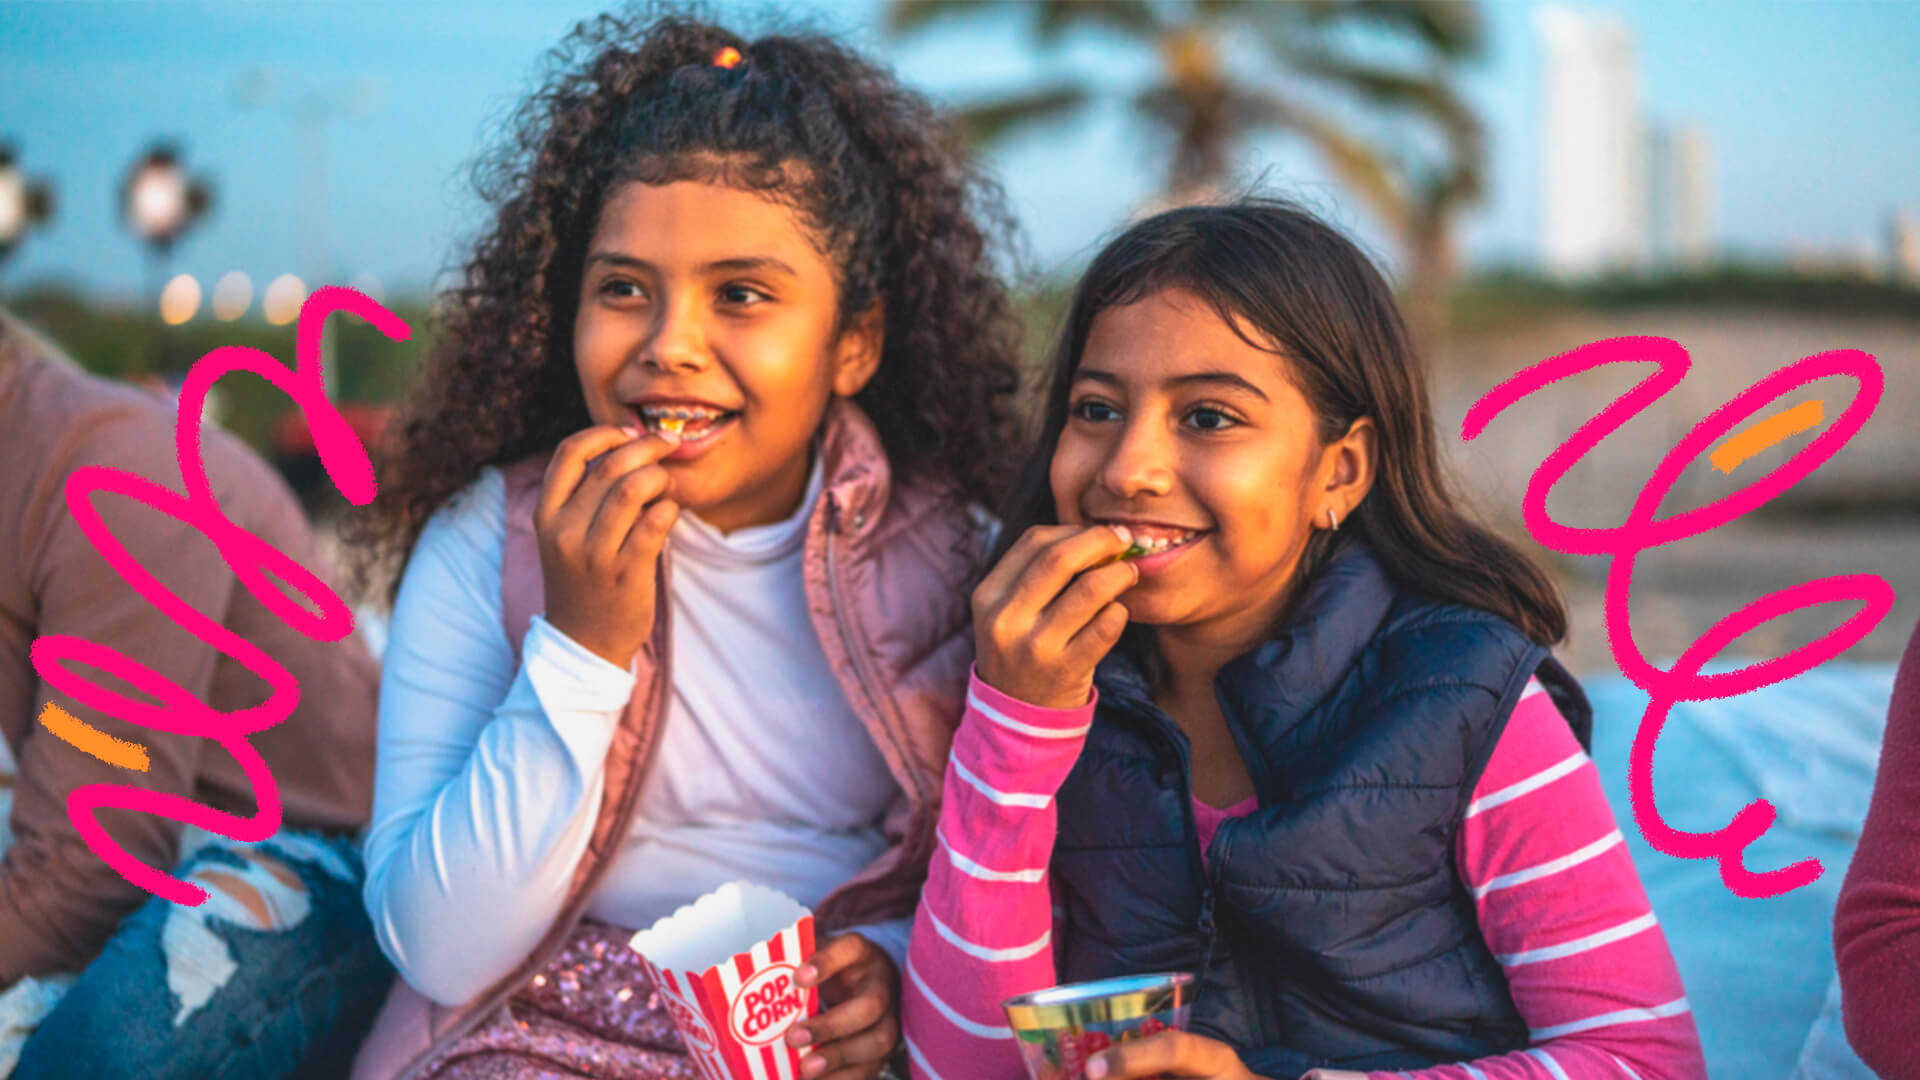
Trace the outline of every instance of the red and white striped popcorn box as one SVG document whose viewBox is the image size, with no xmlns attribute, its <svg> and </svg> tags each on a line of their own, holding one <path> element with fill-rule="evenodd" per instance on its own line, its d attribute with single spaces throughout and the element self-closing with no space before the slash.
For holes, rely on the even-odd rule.
<svg viewBox="0 0 1920 1080">
<path fill-rule="evenodd" d="M 798 988 L 794 974 L 815 948 L 813 916 L 807 908 L 781 892 L 745 882 L 730 882 L 631 937 L 630 946 L 639 954 L 681 1038 L 707 1080 L 800 1080 L 801 1051 L 787 1046 L 782 1037 L 793 1024 L 815 1014 L 818 1005 L 817 990 Z"/>
</svg>

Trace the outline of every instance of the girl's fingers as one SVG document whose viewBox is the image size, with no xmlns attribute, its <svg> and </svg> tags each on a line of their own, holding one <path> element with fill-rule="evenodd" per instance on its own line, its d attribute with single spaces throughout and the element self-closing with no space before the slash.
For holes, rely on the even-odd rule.
<svg viewBox="0 0 1920 1080">
<path fill-rule="evenodd" d="M 883 980 L 875 979 L 848 999 L 790 1029 L 787 1038 L 789 1045 L 809 1045 L 824 1046 L 865 1030 L 879 1023 L 889 1015 L 891 996 Z"/>
<path fill-rule="evenodd" d="M 1036 555 L 1050 543 L 1083 530 L 1084 526 L 1034 526 L 1025 531 L 977 585 L 974 594 L 981 610 L 996 610 L 1015 587 Z"/>
<path fill-rule="evenodd" d="M 1143 1039 L 1127 1042 L 1099 1054 L 1089 1061 L 1085 1072 L 1089 1080 L 1130 1080 L 1164 1076 L 1176 1078 L 1205 1078 L 1209 1080 L 1253 1080 L 1236 1054 L 1224 1044 L 1199 1036 L 1177 1031 L 1164 1031 Z"/>
<path fill-rule="evenodd" d="M 889 1021 L 868 1028 L 849 1037 L 811 1051 L 803 1058 L 802 1075 L 810 1079 L 817 1077 L 827 1080 L 866 1080 L 876 1075 L 898 1044 L 899 1038 L 897 1026 Z M 817 1059 L 821 1064 L 813 1064 Z"/>
<path fill-rule="evenodd" d="M 998 609 L 1024 620 L 1027 625 L 1035 623 L 1073 581 L 1075 577 L 1123 553 L 1131 541 L 1113 527 L 1093 526 L 1056 540 L 1037 553 Z"/>
<path fill-rule="evenodd" d="M 635 524 L 650 505 L 667 490 L 670 479 L 665 469 L 657 465 L 649 465 L 626 473 L 610 487 L 599 504 L 587 529 L 586 550 L 591 554 L 614 556 L 620 552 Z"/>
<path fill-rule="evenodd" d="M 681 508 L 672 499 L 663 497 L 650 502 L 629 530 L 619 549 L 619 558 L 624 561 L 628 560 L 649 562 L 658 556 Z"/>
<path fill-rule="evenodd" d="M 566 505 L 583 513 L 586 520 L 590 522 L 611 488 L 631 472 L 653 466 L 677 445 L 657 435 L 647 434 L 615 446 L 590 463 L 573 496 Z"/>
<path fill-rule="evenodd" d="M 545 472 L 541 494 L 536 510 L 536 522 L 544 523 L 550 521 L 578 486 L 591 460 L 631 439 L 632 435 L 623 429 L 607 425 L 599 425 L 582 430 L 561 441 L 549 461 Z"/>
<path fill-rule="evenodd" d="M 1123 593 L 1139 581 L 1138 567 L 1127 561 L 1119 561 L 1083 572 L 1045 609 L 1035 627 L 1036 634 L 1057 635 L 1057 640 L 1068 641 L 1074 638 Z"/>
<path fill-rule="evenodd" d="M 1110 602 L 1093 617 L 1066 645 L 1064 653 L 1070 663 L 1080 666 L 1095 666 L 1117 644 L 1129 621 L 1129 611 L 1119 602 Z"/>
<path fill-rule="evenodd" d="M 878 947 L 860 933 L 843 933 L 830 939 L 815 950 L 797 972 L 796 980 L 803 988 L 816 986 L 829 980 L 839 973 L 865 960 L 872 960 L 879 952 Z"/>
</svg>

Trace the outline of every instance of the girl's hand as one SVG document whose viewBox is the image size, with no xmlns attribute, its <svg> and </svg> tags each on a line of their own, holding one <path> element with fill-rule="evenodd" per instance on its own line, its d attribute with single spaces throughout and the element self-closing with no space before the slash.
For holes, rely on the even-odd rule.
<svg viewBox="0 0 1920 1080">
<path fill-rule="evenodd" d="M 1100 1053 L 1089 1060 L 1085 1070 L 1088 1080 L 1125 1080 L 1161 1077 L 1213 1080 L 1260 1080 L 1245 1067 L 1235 1051 L 1227 1044 L 1200 1036 L 1176 1031 L 1165 1031 L 1142 1039 L 1129 1041 Z"/>
<path fill-rule="evenodd" d="M 657 463 L 675 444 L 657 436 L 637 437 L 633 430 L 598 425 L 570 436 L 558 446 L 549 464 L 534 517 L 543 574 L 547 622 L 573 640 L 616 666 L 627 668 L 652 631 L 655 606 L 656 562 L 679 507 L 665 496 L 669 474 Z"/>
<path fill-rule="evenodd" d="M 1139 580 L 1138 570 L 1130 561 L 1111 562 L 1128 548 L 1132 540 L 1122 527 L 1096 526 L 1038 526 L 1028 529 L 972 593 L 977 669 L 982 681 L 1013 698 L 1039 707 L 1076 708 L 1086 704 L 1095 667 L 1118 640 L 1129 616 L 1116 598 Z"/>
<path fill-rule="evenodd" d="M 785 1040 L 792 1046 L 814 1046 L 802 1059 L 802 1076 L 810 1080 L 874 1080 L 899 1044 L 900 1030 L 898 1011 L 900 976 L 890 955 L 857 932 L 836 936 L 817 949 L 800 969 L 795 979 L 801 987 L 818 986 L 825 1011 L 790 1028 Z"/>
</svg>

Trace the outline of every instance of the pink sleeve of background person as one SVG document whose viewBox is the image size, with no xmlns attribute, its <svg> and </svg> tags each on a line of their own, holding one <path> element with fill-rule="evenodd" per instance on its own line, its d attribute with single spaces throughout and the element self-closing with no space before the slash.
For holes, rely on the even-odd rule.
<svg viewBox="0 0 1920 1080">
<path fill-rule="evenodd" d="M 955 738 L 946 777 L 938 843 L 914 926 L 903 989 L 903 1021 L 914 1078 L 940 1080 L 936 1062 L 950 1070 L 963 1065 L 968 1080 L 1020 1080 L 1027 1074 L 999 1003 L 1008 997 L 1054 985 L 1052 901 L 1047 869 L 1056 835 L 1057 812 L 1053 797 L 1072 769 L 1092 720 L 1093 701 L 1078 709 L 1058 710 L 1029 706 L 987 686 L 975 675 L 970 682 L 966 711 Z"/>
<path fill-rule="evenodd" d="M 1862 1059 L 1884 1077 L 1920 1077 L 1920 964 L 1920 627 L 1915 628 L 1896 677 L 1873 795 L 1860 839 L 1838 902 L 1835 923 L 1836 956 L 1844 1004 L 1842 1009 L 1848 1040 Z"/>
<path fill-rule="evenodd" d="M 1410 1072 L 1373 1072 L 1369 1080 L 1696 1080 L 1707 1076 L 1696 1027 L 1672 956 L 1600 785 L 1597 770 L 1538 681 L 1530 681 L 1476 788 L 1456 845 L 1459 871 L 1474 895 L 1480 929 L 1506 974 L 1515 1005 L 1530 1029 L 1532 1046 L 1520 1052 Z"/>
</svg>

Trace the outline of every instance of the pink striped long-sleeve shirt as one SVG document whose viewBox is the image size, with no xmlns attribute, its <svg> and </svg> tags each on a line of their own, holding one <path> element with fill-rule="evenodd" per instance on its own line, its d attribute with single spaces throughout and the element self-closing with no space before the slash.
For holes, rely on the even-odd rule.
<svg viewBox="0 0 1920 1080">
<path fill-rule="evenodd" d="M 1481 932 L 1506 974 L 1516 1006 L 1531 1030 L 1531 1046 L 1523 1051 L 1410 1072 L 1369 1074 L 1371 1080 L 1692 1080 L 1706 1075 L 1698 1038 L 1675 964 L 1602 791 L 1596 769 L 1539 683 L 1533 680 L 1519 702 L 1476 789 L 1455 845 L 1458 871 L 1473 894 Z M 1092 720 L 1093 702 L 1073 711 L 1036 708 L 1002 694 L 974 678 L 949 762 L 938 845 L 909 949 L 903 1013 L 909 1057 L 919 1080 L 1014 1080 L 1025 1074 L 999 1001 L 1057 983 L 1052 946 L 1053 916 L 1048 871 L 1057 826 L 1053 796 L 1071 771 Z"/>
</svg>

